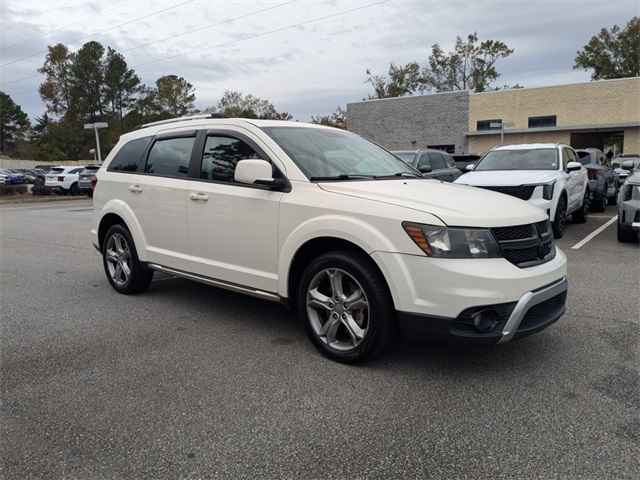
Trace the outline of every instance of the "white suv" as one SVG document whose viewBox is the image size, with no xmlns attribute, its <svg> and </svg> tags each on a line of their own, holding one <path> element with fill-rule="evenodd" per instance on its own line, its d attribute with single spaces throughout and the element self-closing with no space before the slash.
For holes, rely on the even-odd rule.
<svg viewBox="0 0 640 480">
<path fill-rule="evenodd" d="M 590 197 L 587 170 L 577 160 L 577 154 L 570 146 L 559 144 L 524 144 L 497 147 L 491 150 L 472 167 L 472 171 L 457 178 L 456 183 L 475 186 L 514 196 L 527 201 L 543 210 L 551 220 L 555 237 L 560 239 L 564 232 L 568 215 L 573 215 L 573 219 L 578 222 L 584 222 L 589 211 Z"/>
<path fill-rule="evenodd" d="M 545 328 L 563 315 L 567 289 L 565 254 L 555 247 L 546 214 L 523 201 L 487 191 L 427 179 L 392 154 L 354 134 L 337 129 L 294 122 L 193 117 L 156 123 L 122 136 L 97 173 L 94 195 L 95 219 L 92 234 L 94 247 L 102 254 L 105 274 L 118 293 L 138 293 L 148 288 L 154 271 L 161 271 L 295 307 L 313 343 L 325 356 L 350 363 L 373 356 L 389 343 L 396 326 L 430 334 L 442 333 L 480 342 L 504 342 Z"/>
<path fill-rule="evenodd" d="M 79 178 L 79 173 L 86 167 L 82 166 L 59 166 L 51 169 L 45 176 L 45 187 L 60 193 L 66 194 L 77 195 L 81 192 L 78 184 Z"/>
</svg>

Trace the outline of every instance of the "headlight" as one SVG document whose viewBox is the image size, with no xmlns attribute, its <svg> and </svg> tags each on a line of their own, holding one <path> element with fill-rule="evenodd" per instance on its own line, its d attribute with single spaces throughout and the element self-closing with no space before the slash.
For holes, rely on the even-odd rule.
<svg viewBox="0 0 640 480">
<path fill-rule="evenodd" d="M 551 182 L 553 183 L 544 184 L 542 185 L 543 189 L 543 199 L 550 200 L 553 198 L 553 194 L 554 190 L 555 182 Z"/>
<path fill-rule="evenodd" d="M 445 258 L 497 258 L 501 256 L 497 243 L 489 230 L 483 229 L 449 228 L 445 227 L 403 222 L 402 226 L 410 237 L 427 256 Z"/>
</svg>

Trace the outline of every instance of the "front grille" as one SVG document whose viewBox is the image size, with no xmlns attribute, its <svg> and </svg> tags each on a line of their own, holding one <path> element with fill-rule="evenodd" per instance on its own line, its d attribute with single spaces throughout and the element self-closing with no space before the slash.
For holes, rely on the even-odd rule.
<svg viewBox="0 0 640 480">
<path fill-rule="evenodd" d="M 534 266 L 547 262 L 555 257 L 555 249 L 553 243 L 553 237 L 549 222 L 547 220 L 533 224 L 520 225 L 514 226 L 493 228 L 492 232 L 501 249 L 503 255 L 505 259 L 517 266 L 523 268 Z"/>
<path fill-rule="evenodd" d="M 519 186 L 479 186 L 479 188 L 483 188 L 500 193 L 510 195 L 523 200 L 529 200 L 531 197 L 535 188 L 535 185 L 521 185 Z"/>
</svg>

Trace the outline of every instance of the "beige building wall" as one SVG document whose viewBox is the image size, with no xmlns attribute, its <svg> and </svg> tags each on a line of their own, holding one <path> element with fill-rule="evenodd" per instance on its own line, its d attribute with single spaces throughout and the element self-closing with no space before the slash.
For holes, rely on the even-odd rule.
<svg viewBox="0 0 640 480">
<path fill-rule="evenodd" d="M 505 123 L 512 122 L 506 128 L 528 128 L 528 118 L 532 116 L 557 115 L 557 127 L 568 126 L 614 124 L 640 122 L 640 77 L 635 78 L 608 80 L 576 84 L 486 92 L 470 95 L 469 132 L 475 132 L 478 120 L 502 119 Z"/>
<path fill-rule="evenodd" d="M 629 153 L 640 154 L 640 126 L 635 128 L 630 128 L 624 129 L 624 153 Z"/>
<path fill-rule="evenodd" d="M 504 139 L 504 144 L 541 143 L 559 143 L 570 144 L 570 132 L 566 131 L 560 131 L 556 132 L 541 132 L 505 134 Z M 472 136 L 468 138 L 468 152 L 478 154 L 484 153 L 495 146 L 500 144 L 500 134 L 493 135 L 486 135 Z"/>
</svg>

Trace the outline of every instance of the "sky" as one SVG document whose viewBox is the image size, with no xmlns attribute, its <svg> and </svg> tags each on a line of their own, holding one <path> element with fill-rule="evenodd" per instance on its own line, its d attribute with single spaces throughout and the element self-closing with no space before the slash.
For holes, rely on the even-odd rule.
<svg viewBox="0 0 640 480">
<path fill-rule="evenodd" d="M 481 39 L 501 40 L 516 51 L 513 55 L 498 62 L 498 85 L 517 83 L 526 87 L 589 81 L 590 73 L 572 69 L 576 52 L 603 27 L 624 24 L 635 15 L 640 15 L 640 0 L 508 0 L 183 0 L 56 0 L 0 0 L 0 90 L 10 95 L 32 118 L 42 115 L 45 108 L 36 90 L 43 77 L 36 71 L 44 61 L 48 45 L 62 42 L 74 50 L 87 41 L 96 40 L 121 52 L 146 84 L 151 85 L 162 75 L 175 74 L 186 78 L 196 89 L 196 106 L 201 109 L 216 104 L 226 89 L 238 90 L 271 100 L 279 111 L 289 111 L 297 120 L 308 120 L 311 115 L 329 114 L 339 106 L 364 99 L 372 90 L 366 83 L 366 70 L 384 74 L 390 62 L 403 63 L 414 61 L 426 64 L 432 45 L 437 42 L 446 50 L 452 49 L 456 36 L 477 32 Z"/>
</svg>

